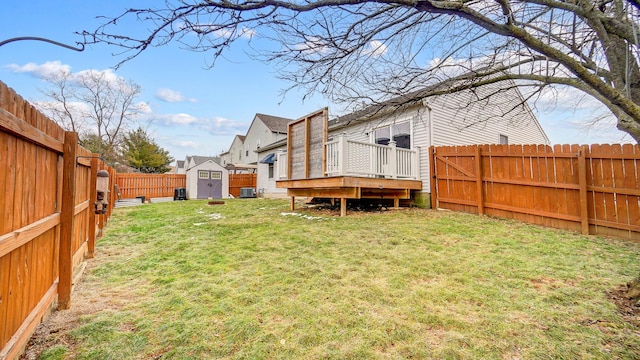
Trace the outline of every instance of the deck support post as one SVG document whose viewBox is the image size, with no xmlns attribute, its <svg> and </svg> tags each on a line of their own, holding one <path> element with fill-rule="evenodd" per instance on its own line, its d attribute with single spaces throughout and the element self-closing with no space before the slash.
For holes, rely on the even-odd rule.
<svg viewBox="0 0 640 360">
<path fill-rule="evenodd" d="M 394 197 L 393 202 L 394 200 L 394 208 L 396 208 L 396 209 L 400 207 L 400 199 L 398 197 Z"/>
<path fill-rule="evenodd" d="M 347 199 L 345 198 L 341 198 L 340 200 L 341 202 L 340 207 L 340 211 L 341 217 L 343 217 L 347 215 Z"/>
<path fill-rule="evenodd" d="M 295 211 L 295 196 L 291 196 L 290 205 L 290 209 L 292 212 Z"/>
</svg>

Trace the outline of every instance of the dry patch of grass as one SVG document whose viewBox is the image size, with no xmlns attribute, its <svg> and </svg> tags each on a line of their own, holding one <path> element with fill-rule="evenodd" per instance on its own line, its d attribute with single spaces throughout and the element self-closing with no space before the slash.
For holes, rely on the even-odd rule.
<svg viewBox="0 0 640 360">
<path fill-rule="evenodd" d="M 332 212 L 307 210 L 289 214 L 287 201 L 236 198 L 220 206 L 207 206 L 205 201 L 165 203 L 117 210 L 82 283 L 95 296 L 115 303 L 80 317 L 75 327 L 56 332 L 51 338 L 63 339 L 43 353 L 41 358 L 111 359 L 163 358 L 172 359 L 213 358 L 243 359 L 342 358 L 482 358 L 525 359 L 552 358 L 640 358 L 640 330 L 621 316 L 606 293 L 639 273 L 640 244 L 592 237 L 513 222 L 447 212 L 416 210 L 358 213 L 340 219 Z M 81 289 L 74 294 L 74 307 L 85 306 Z"/>
</svg>

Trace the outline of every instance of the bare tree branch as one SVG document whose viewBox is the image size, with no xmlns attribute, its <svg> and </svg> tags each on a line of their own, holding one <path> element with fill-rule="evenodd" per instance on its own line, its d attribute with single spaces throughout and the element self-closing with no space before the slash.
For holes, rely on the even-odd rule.
<svg viewBox="0 0 640 360">
<path fill-rule="evenodd" d="M 443 81 L 451 87 L 441 90 L 451 92 L 495 83 L 499 79 L 521 80 L 539 85 L 540 89 L 557 84 L 571 86 L 595 97 L 618 118 L 618 127 L 640 142 L 640 9 L 637 0 L 589 0 L 571 1 L 549 0 L 446 0 L 390 1 L 313 0 L 305 1 L 242 1 L 166 0 L 164 8 L 130 9 L 91 32 L 84 32 L 86 43 L 107 43 L 122 48 L 126 62 L 149 48 L 176 42 L 188 49 L 211 53 L 212 63 L 237 41 L 252 40 L 253 56 L 277 65 L 281 77 L 309 94 L 322 93 L 331 100 L 352 108 L 363 101 L 378 102 L 422 89 Z M 135 21 L 145 26 L 127 34 L 119 33 L 118 23 Z M 270 41 L 268 46 L 259 46 L 265 41 Z M 462 81 L 456 84 L 447 79 Z"/>
</svg>

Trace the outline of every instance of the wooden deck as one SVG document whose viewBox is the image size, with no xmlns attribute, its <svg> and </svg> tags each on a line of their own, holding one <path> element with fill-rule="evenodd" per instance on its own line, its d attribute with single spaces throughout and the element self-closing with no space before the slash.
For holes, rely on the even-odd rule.
<svg viewBox="0 0 640 360">
<path fill-rule="evenodd" d="M 422 180 L 417 180 L 397 179 L 366 177 L 344 176 L 332 176 L 333 177 L 310 178 L 312 179 L 278 180 L 275 187 L 282 188 L 287 188 L 287 195 L 291 197 L 291 210 L 294 210 L 295 197 L 312 197 L 340 199 L 341 203 L 341 216 L 346 216 L 346 199 L 394 199 L 394 207 L 399 207 L 399 199 L 411 199 L 411 190 L 422 190 Z"/>
</svg>

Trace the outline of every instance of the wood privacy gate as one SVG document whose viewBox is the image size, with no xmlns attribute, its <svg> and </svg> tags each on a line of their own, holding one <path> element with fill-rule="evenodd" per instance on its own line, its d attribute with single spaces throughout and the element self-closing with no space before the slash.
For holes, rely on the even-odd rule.
<svg viewBox="0 0 640 360">
<path fill-rule="evenodd" d="M 257 179 L 257 174 L 229 174 L 229 194 L 237 198 L 241 197 L 241 188 L 251 188 L 256 189 Z"/>
<path fill-rule="evenodd" d="M 572 230 L 587 234 L 609 235 L 640 241 L 640 150 L 637 145 L 609 145 L 556 145 L 552 147 L 544 145 L 482 145 L 431 147 L 430 155 L 432 207 L 514 219 L 550 227 Z"/>
</svg>

